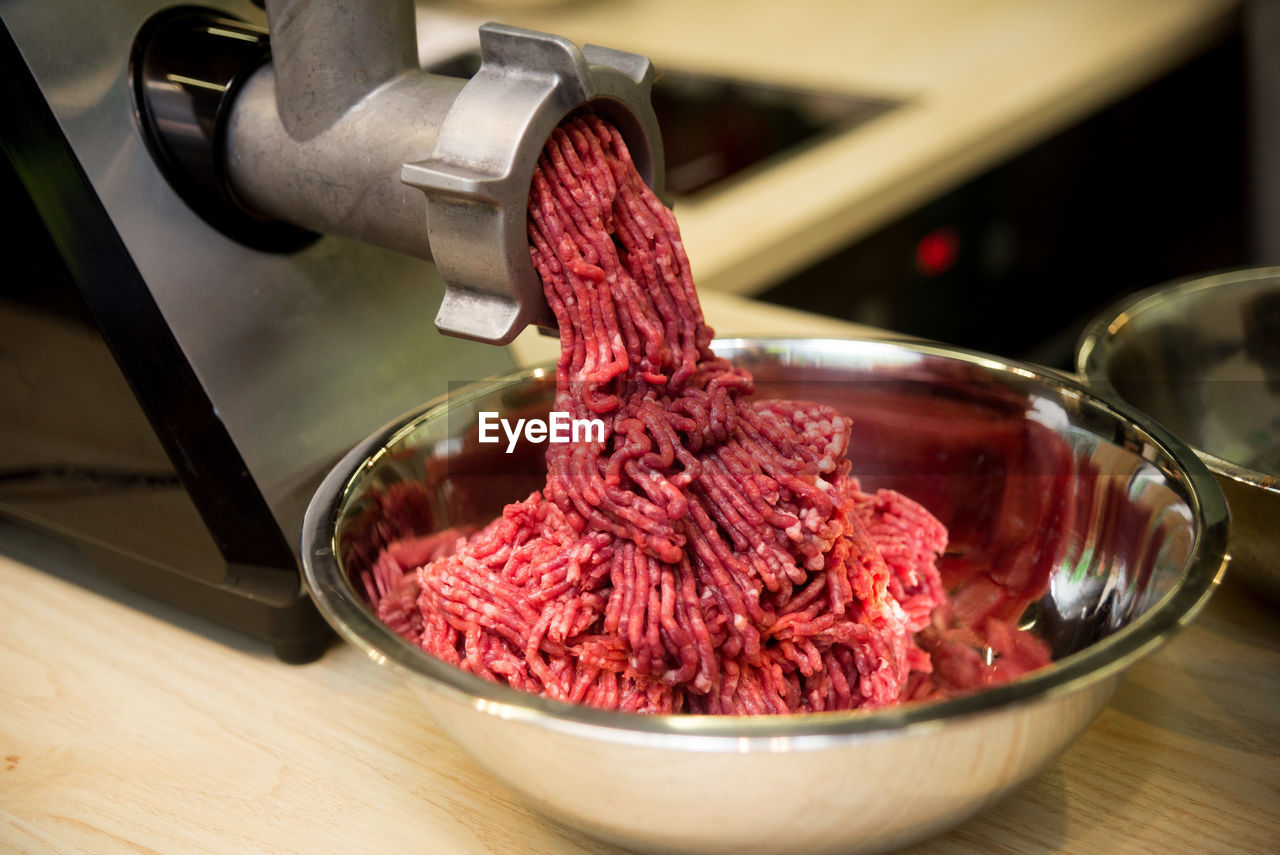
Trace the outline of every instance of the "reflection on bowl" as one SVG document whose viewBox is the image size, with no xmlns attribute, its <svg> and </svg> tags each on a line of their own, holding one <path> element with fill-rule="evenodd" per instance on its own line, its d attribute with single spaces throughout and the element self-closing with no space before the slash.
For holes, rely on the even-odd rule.
<svg viewBox="0 0 1280 855">
<path fill-rule="evenodd" d="M 382 518 L 385 491 L 407 481 L 427 485 L 427 499 L 414 525 L 427 528 L 486 523 L 502 505 L 539 486 L 543 471 L 536 447 L 511 454 L 475 441 L 479 411 L 545 415 L 551 404 L 555 378 L 549 371 L 528 371 L 472 387 L 406 416 L 356 447 L 328 476 L 308 510 L 303 533 L 304 574 L 317 605 L 344 638 L 405 677 L 436 723 L 492 773 L 552 820 L 631 848 L 659 852 L 870 852 L 905 844 L 951 827 L 1036 774 L 1089 725 L 1129 666 L 1158 645 L 1202 608 L 1225 564 L 1226 510 L 1213 478 L 1187 447 L 1161 429 L 1055 375 L 944 347 L 880 341 L 739 339 L 717 341 L 716 350 L 754 372 L 760 396 L 819 400 L 855 418 L 851 456 L 863 486 L 896 488 L 923 503 L 948 526 L 953 540 L 943 563 L 947 578 L 1009 583 L 1043 574 L 1046 592 L 1021 618 L 1055 650 L 1055 664 L 1012 683 L 953 699 L 880 711 L 743 718 L 719 716 L 639 716 L 561 704 L 482 680 L 426 655 L 376 620 L 351 576 L 377 539 L 406 521 Z"/>
<path fill-rule="evenodd" d="M 1172 283 L 1139 293 L 1103 313 L 1086 331 L 1077 350 L 1077 369 L 1099 393 L 1119 398 L 1146 413 L 1193 446 L 1218 479 L 1230 506 L 1232 520 L 1230 549 L 1233 573 L 1280 602 L 1280 267 L 1229 272 Z"/>
</svg>

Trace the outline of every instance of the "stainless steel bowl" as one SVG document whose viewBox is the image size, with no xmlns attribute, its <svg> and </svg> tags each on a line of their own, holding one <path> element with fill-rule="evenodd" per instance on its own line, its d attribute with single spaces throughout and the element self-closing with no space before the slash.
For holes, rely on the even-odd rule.
<svg viewBox="0 0 1280 855">
<path fill-rule="evenodd" d="M 507 456 L 499 447 L 475 443 L 477 412 L 488 410 L 528 416 L 549 410 L 555 378 L 550 370 L 532 370 L 475 386 L 406 416 L 356 447 L 329 475 L 308 509 L 303 536 L 304 575 L 317 605 L 344 638 L 405 678 L 435 722 L 492 774 L 552 820 L 634 849 L 658 852 L 847 853 L 881 851 L 941 832 L 1005 795 L 1041 770 L 1091 722 L 1130 665 L 1152 651 L 1203 607 L 1225 565 L 1226 507 L 1213 478 L 1185 444 L 1126 408 L 1106 404 L 1069 380 L 1037 369 L 942 347 L 880 340 L 719 340 L 717 350 L 755 372 L 760 395 L 825 401 L 855 417 L 854 461 L 865 487 L 895 486 L 929 506 L 952 531 L 947 561 L 969 561 L 992 571 L 1047 572 L 1048 588 L 1024 617 L 1054 648 L 1056 664 L 1013 683 L 950 700 L 880 711 L 752 718 L 630 715 L 567 705 L 480 680 L 430 657 L 376 621 L 350 577 L 388 524 L 378 497 L 391 485 L 411 479 L 428 485 L 422 525 L 485 522 L 506 501 L 523 497 L 541 479 L 540 446 Z"/>
<path fill-rule="evenodd" d="M 1107 310 L 1087 329 L 1077 348 L 1077 371 L 1102 395 L 1117 397 L 1139 409 L 1191 444 L 1219 481 L 1230 506 L 1232 573 L 1274 600 L 1280 601 L 1280 267 L 1229 272 L 1181 281 L 1144 291 Z"/>
</svg>

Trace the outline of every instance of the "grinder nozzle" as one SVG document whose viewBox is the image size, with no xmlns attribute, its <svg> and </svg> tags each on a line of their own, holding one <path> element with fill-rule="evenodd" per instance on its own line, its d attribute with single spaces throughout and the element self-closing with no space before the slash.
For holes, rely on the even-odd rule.
<svg viewBox="0 0 1280 855">
<path fill-rule="evenodd" d="M 444 333 L 497 344 L 507 344 L 528 324 L 554 329 L 555 324 L 529 256 L 526 215 L 531 179 L 545 142 L 564 116 L 587 104 L 618 126 L 641 174 L 656 193 L 662 194 L 664 174 L 661 137 L 649 99 L 654 70 L 645 56 L 589 45 L 579 50 L 572 42 L 557 36 L 491 23 L 480 28 L 481 68 L 457 96 L 443 120 L 431 158 L 403 165 L 401 181 L 424 191 L 427 198 L 427 229 L 432 255 L 447 286 L 435 325 Z"/>
</svg>

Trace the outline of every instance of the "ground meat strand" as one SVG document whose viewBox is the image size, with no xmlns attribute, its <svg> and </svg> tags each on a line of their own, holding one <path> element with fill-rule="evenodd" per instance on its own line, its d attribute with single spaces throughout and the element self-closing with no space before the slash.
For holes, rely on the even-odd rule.
<svg viewBox="0 0 1280 855">
<path fill-rule="evenodd" d="M 881 707 L 909 697 L 929 697 L 994 677 L 968 643 L 947 625 L 937 557 L 946 546 L 946 529 L 922 507 L 893 491 L 863 492 L 849 470 L 850 420 L 817 403 L 752 400 L 752 376 L 714 355 L 675 220 L 637 174 L 619 131 L 592 113 L 567 118 L 547 143 L 532 181 L 528 217 L 530 252 L 562 334 L 554 408 L 577 418 L 600 418 L 607 427 L 604 441 L 548 445 L 546 486 L 464 541 L 443 536 L 388 545 L 365 577 L 381 618 L 429 653 L 483 677 L 570 702 L 643 713 L 763 714 Z M 1024 669 L 1038 661 L 1034 645 L 1003 624 L 986 630 L 1010 653 L 1005 671 Z M 932 658 L 913 636 L 922 631 L 932 652 L 965 649 L 949 658 L 944 681 L 932 680 Z"/>
</svg>

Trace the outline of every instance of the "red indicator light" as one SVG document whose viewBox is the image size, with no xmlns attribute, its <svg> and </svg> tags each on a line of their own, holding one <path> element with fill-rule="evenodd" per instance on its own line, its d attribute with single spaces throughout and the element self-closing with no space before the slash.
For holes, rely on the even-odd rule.
<svg viewBox="0 0 1280 855">
<path fill-rule="evenodd" d="M 958 257 L 960 241 L 958 232 L 951 226 L 942 226 L 923 236 L 917 244 L 915 256 L 916 269 L 922 275 L 930 277 L 940 275 L 953 267 Z"/>
</svg>

